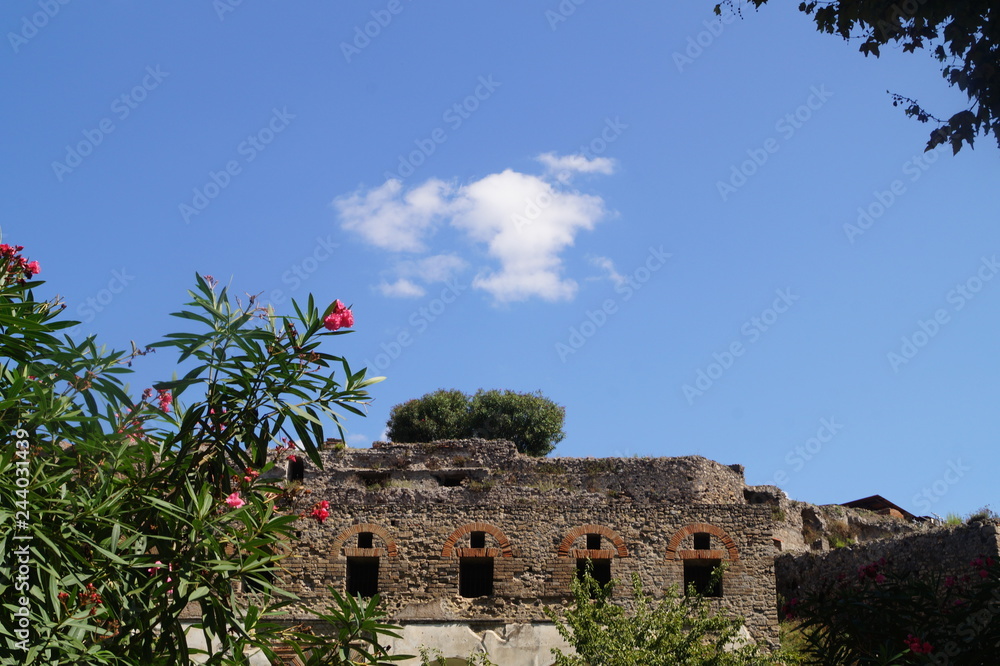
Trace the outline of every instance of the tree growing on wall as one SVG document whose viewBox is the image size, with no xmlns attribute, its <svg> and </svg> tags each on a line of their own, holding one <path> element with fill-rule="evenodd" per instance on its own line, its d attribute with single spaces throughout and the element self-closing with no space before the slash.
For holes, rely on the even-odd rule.
<svg viewBox="0 0 1000 666">
<path fill-rule="evenodd" d="M 353 324 L 353 314 L 338 301 L 321 312 L 310 297 L 305 305 L 295 304 L 295 316 L 282 317 L 250 300 L 234 299 L 209 276 L 198 276 L 188 306 L 174 315 L 197 329 L 173 334 L 143 350 L 134 346 L 131 353 L 104 350 L 91 337 L 79 342 L 61 334 L 76 323 L 62 319 L 60 303 L 35 299 L 39 263 L 25 259 L 20 246 L 0 245 L 0 536 L 0 662 L 26 664 L 189 664 L 192 656 L 181 614 L 194 609 L 194 628 L 209 646 L 208 664 L 246 664 L 250 651 L 261 650 L 272 659 L 271 645 L 289 637 L 267 617 L 291 600 L 274 582 L 284 545 L 293 540 L 295 515 L 284 514 L 274 505 L 285 489 L 263 481 L 275 449 L 293 439 L 318 467 L 324 420 L 339 427 L 342 412 L 361 414 L 371 380 L 322 347 Z M 182 377 L 158 383 L 134 396 L 122 379 L 138 355 L 174 352 L 187 369 Z M 237 591 L 250 585 L 256 592 L 244 598 Z"/>
<path fill-rule="evenodd" d="M 387 435 L 394 442 L 426 442 L 449 439 L 459 439 L 469 436 L 470 430 L 469 397 L 464 393 L 457 390 L 440 389 L 415 399 L 393 406 L 387 425 Z"/>
<path fill-rule="evenodd" d="M 522 393 L 506 390 L 480 390 L 471 397 L 461 391 L 441 389 L 393 407 L 387 425 L 387 435 L 394 442 L 425 442 L 443 439 L 477 438 L 488 439 L 505 439 L 514 443 L 520 452 L 535 456 L 543 456 L 554 450 L 554 445 L 564 438 L 563 426 L 566 410 L 538 392 Z"/>
<path fill-rule="evenodd" d="M 845 40 L 858 42 L 861 53 L 878 57 L 883 46 L 899 46 L 905 54 L 927 50 L 941 65 L 943 79 L 966 94 L 970 105 L 946 117 L 940 117 L 900 92 L 892 95 L 893 105 L 902 107 L 906 115 L 924 123 L 932 121 L 938 126 L 930 134 L 926 149 L 948 143 L 956 154 L 965 143 L 971 146 L 978 135 L 994 136 L 1000 146 L 1000 20 L 995 0 L 971 0 L 963 3 L 950 0 L 887 0 L 876 2 L 865 2 L 858 0 L 835 0 L 829 3 L 810 0 L 799 3 L 799 10 L 813 16 L 818 31 L 841 36 Z M 746 0 L 758 8 L 768 0 Z M 727 6 L 739 5 L 743 0 L 725 0 Z M 721 13 L 721 5 L 716 5 L 716 13 Z"/>
</svg>

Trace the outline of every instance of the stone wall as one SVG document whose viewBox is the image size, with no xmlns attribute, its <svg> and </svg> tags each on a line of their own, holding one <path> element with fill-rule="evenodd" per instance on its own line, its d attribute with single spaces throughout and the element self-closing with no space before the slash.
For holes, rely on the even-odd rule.
<svg viewBox="0 0 1000 666">
<path fill-rule="evenodd" d="M 425 444 L 376 444 L 370 449 L 323 450 L 324 470 L 306 464 L 301 484 L 291 483 L 294 511 L 307 516 L 319 500 L 330 502 L 327 520 L 299 519 L 300 539 L 287 559 L 284 586 L 312 606 L 324 600 L 328 584 L 344 591 L 350 562 L 378 562 L 377 586 L 391 618 L 406 625 L 460 625 L 479 633 L 504 629 L 499 635 L 547 635 L 545 606 L 557 608 L 568 602 L 571 582 L 583 557 L 610 563 L 610 574 L 624 583 L 614 593 L 627 602 L 632 574 L 638 574 L 646 591 L 657 595 L 672 585 L 683 587 L 685 567 L 716 561 L 728 563 L 720 598 L 710 599 L 713 606 L 744 616 L 752 638 L 776 646 L 777 631 L 770 507 L 746 504 L 742 467 L 725 466 L 700 457 L 608 459 L 532 458 L 518 454 L 509 442 L 462 441 Z M 462 562 L 492 562 L 493 594 L 468 598 L 459 593 Z M 484 543 L 473 543 L 475 532 Z"/>
<path fill-rule="evenodd" d="M 884 558 L 899 572 L 930 573 L 959 576 L 974 573 L 970 566 L 971 561 L 983 555 L 1000 556 L 1000 542 L 997 537 L 1000 521 L 988 520 L 955 527 L 942 526 L 890 539 L 883 539 L 821 553 L 785 554 L 775 559 L 775 565 L 778 594 L 785 598 L 795 597 L 842 576 L 856 577 L 859 568 Z"/>
<path fill-rule="evenodd" d="M 824 551 L 849 543 L 862 543 L 875 540 L 888 539 L 925 532 L 933 526 L 928 522 L 911 522 L 902 517 L 879 514 L 868 510 L 851 508 L 840 505 L 817 505 L 789 499 L 780 488 L 771 485 L 747 486 L 743 491 L 748 504 L 767 506 L 771 508 L 773 522 L 773 533 L 776 547 L 780 552 L 793 553 Z"/>
</svg>

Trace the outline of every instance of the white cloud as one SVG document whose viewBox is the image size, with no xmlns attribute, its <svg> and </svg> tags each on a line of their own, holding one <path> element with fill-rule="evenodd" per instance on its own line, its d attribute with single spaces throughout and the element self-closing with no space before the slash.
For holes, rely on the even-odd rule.
<svg viewBox="0 0 1000 666">
<path fill-rule="evenodd" d="M 618 273 L 612 260 L 609 258 L 601 256 L 593 256 L 588 258 L 592 264 L 602 269 L 607 273 L 606 277 L 611 280 L 616 287 L 626 283 L 626 279 L 622 274 Z"/>
<path fill-rule="evenodd" d="M 562 251 L 573 245 L 577 233 L 583 229 L 591 229 L 606 213 L 600 197 L 558 190 L 540 177 L 506 170 L 498 174 L 493 174 L 462 188 L 452 224 L 465 231 L 473 240 L 486 244 L 488 254 L 499 261 L 499 270 L 481 272 L 473 282 L 473 287 L 485 290 L 499 302 L 522 301 L 535 296 L 548 301 L 569 300 L 576 294 L 577 282 L 563 276 Z"/>
<path fill-rule="evenodd" d="M 427 291 L 417 281 L 427 284 L 441 283 L 453 278 L 457 273 L 467 267 L 467 262 L 454 254 L 439 254 L 416 260 L 401 261 L 395 264 L 389 272 L 396 278 L 393 282 L 383 280 L 376 288 L 379 292 L 388 297 L 417 298 L 424 296 Z"/>
<path fill-rule="evenodd" d="M 610 176 L 615 170 L 615 160 L 608 158 L 597 157 L 590 159 L 581 154 L 558 156 L 550 152 L 538 155 L 536 160 L 545 165 L 548 173 L 557 175 L 560 180 L 566 180 L 574 173 L 597 173 Z"/>
<path fill-rule="evenodd" d="M 345 229 L 358 233 L 368 242 L 390 251 L 427 252 L 426 242 L 443 220 L 481 246 L 497 265 L 482 268 L 471 285 L 492 295 L 497 303 L 524 301 L 534 297 L 549 301 L 571 300 L 579 289 L 575 280 L 564 275 L 563 255 L 582 230 L 589 230 L 608 214 L 602 198 L 567 189 L 568 178 L 532 175 L 509 170 L 489 175 L 457 189 L 435 178 L 404 192 L 401 181 L 391 180 L 379 187 L 337 198 L 334 202 Z M 420 298 L 425 292 L 421 284 L 446 281 L 468 266 L 466 261 L 454 253 L 443 253 L 396 263 L 377 289 L 386 296 Z M 538 158 L 551 171 L 612 174 L 614 161 L 604 158 L 588 159 L 581 155 L 558 156 L 548 152 Z"/>
<path fill-rule="evenodd" d="M 409 298 L 418 298 L 424 296 L 426 293 L 425 289 L 406 278 L 400 278 L 390 284 L 383 280 L 376 288 L 381 294 L 388 297 Z"/>
<path fill-rule="evenodd" d="M 396 266 L 397 272 L 404 277 L 415 277 L 427 283 L 443 282 L 451 278 L 467 266 L 467 262 L 455 254 L 438 254 L 415 261 L 402 262 Z"/>
<path fill-rule="evenodd" d="M 447 211 L 448 203 L 446 198 L 451 192 L 451 186 L 443 181 L 431 179 L 400 196 L 402 192 L 402 182 L 391 178 L 382 185 L 363 194 L 359 191 L 335 199 L 333 203 L 341 218 L 343 228 L 358 233 L 370 243 L 385 250 L 420 252 L 426 249 L 424 242 L 425 237 L 432 233 L 437 222 Z"/>
</svg>

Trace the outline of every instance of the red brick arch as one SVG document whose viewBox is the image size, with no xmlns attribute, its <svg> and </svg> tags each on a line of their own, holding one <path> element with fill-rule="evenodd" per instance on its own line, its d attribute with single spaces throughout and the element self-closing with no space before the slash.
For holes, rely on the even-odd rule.
<svg viewBox="0 0 1000 666">
<path fill-rule="evenodd" d="M 441 557 L 449 557 L 453 556 L 455 548 L 455 543 L 461 538 L 473 532 L 484 532 L 493 536 L 496 540 L 499 546 L 503 557 L 513 557 L 511 544 L 505 534 L 498 528 L 490 524 L 482 522 L 473 522 L 465 525 L 454 531 L 446 540 L 442 549 Z"/>
<path fill-rule="evenodd" d="M 580 537 L 586 534 L 599 534 L 609 539 L 614 546 L 618 557 L 628 557 L 629 555 L 627 548 L 623 539 L 613 530 L 605 526 L 601 525 L 588 524 L 579 526 L 570 530 L 559 546 L 558 551 L 559 557 L 568 557 L 573 543 Z"/>
<path fill-rule="evenodd" d="M 379 537 L 385 545 L 386 553 L 389 557 L 395 557 L 397 554 L 397 547 L 395 542 L 386 529 L 376 524 L 367 523 L 353 525 L 342 532 L 336 537 L 333 543 L 333 547 L 334 557 L 339 557 L 344 544 L 346 540 L 355 534 L 363 532 L 369 532 Z"/>
<path fill-rule="evenodd" d="M 672 536 L 668 545 L 666 554 L 667 558 L 671 560 L 688 558 L 685 554 L 692 551 L 678 551 L 679 547 L 684 538 L 695 533 L 707 533 L 719 538 L 726 550 L 727 558 L 722 558 L 734 561 L 739 559 L 739 551 L 734 541 L 725 531 L 718 527 L 705 523 L 692 523 L 681 528 Z"/>
</svg>

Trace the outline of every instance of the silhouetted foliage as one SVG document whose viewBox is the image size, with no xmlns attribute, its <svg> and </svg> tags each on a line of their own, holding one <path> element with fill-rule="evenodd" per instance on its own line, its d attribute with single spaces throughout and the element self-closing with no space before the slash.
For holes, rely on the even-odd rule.
<svg viewBox="0 0 1000 666">
<path fill-rule="evenodd" d="M 926 48 L 942 66 L 942 75 L 949 85 L 956 86 L 968 96 L 971 105 L 945 119 L 936 116 L 916 101 L 900 93 L 892 93 L 893 106 L 903 106 L 905 114 L 922 122 L 933 121 L 939 125 L 930 135 L 926 150 L 948 142 L 956 154 L 965 142 L 971 147 L 977 135 L 993 135 L 1000 145 L 1000 54 L 997 43 L 1000 38 L 1000 8 L 994 0 L 971 0 L 965 3 L 946 0 L 881 0 L 877 2 L 850 0 L 819 2 L 813 0 L 799 4 L 800 11 L 813 16 L 818 31 L 839 35 L 846 40 L 860 41 L 859 51 L 879 57 L 881 47 L 888 45 L 901 46 L 904 53 Z M 746 0 L 758 8 L 768 0 Z M 733 8 L 739 0 L 725 0 L 724 4 Z M 716 5 L 716 13 L 721 13 L 721 5 Z"/>
</svg>

